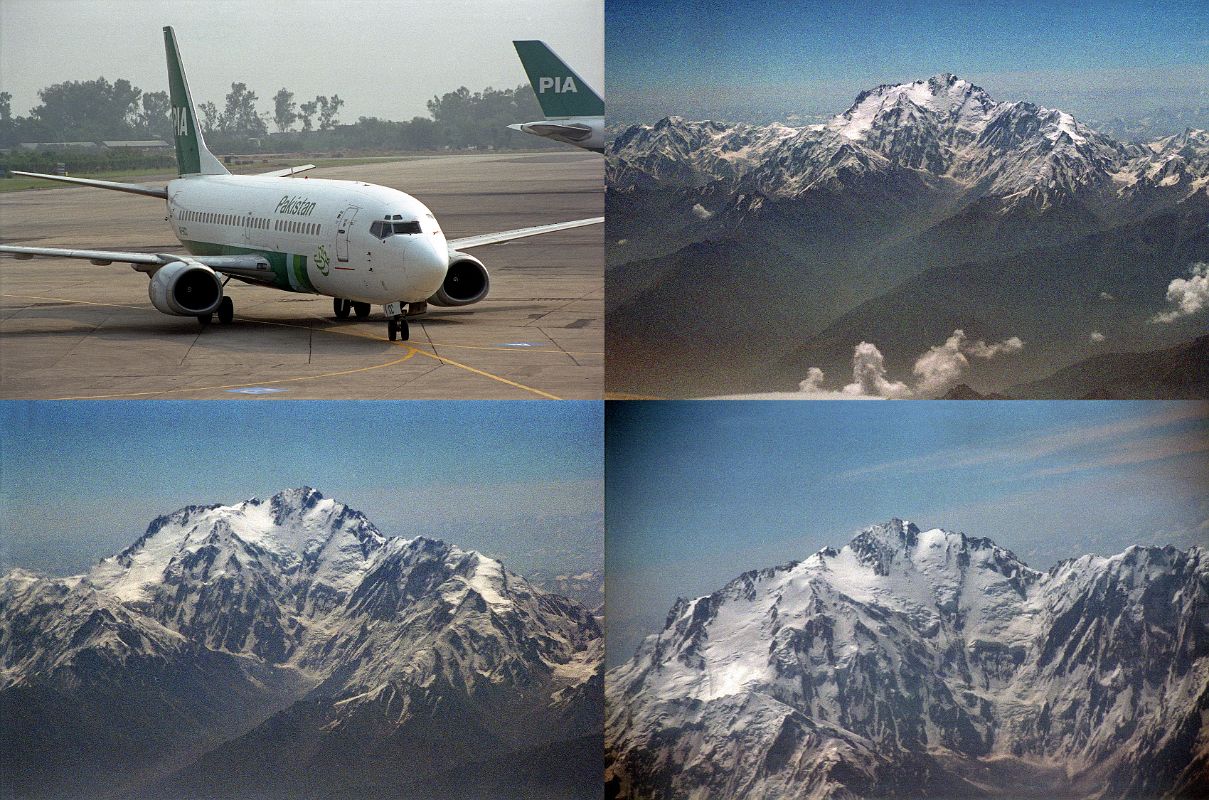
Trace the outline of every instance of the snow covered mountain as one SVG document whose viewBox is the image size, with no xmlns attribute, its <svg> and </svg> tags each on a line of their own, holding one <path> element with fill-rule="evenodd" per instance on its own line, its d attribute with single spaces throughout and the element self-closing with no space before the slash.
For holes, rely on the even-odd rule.
<svg viewBox="0 0 1209 800">
<path fill-rule="evenodd" d="M 792 197 L 817 187 L 842 185 L 857 175 L 908 169 L 948 181 L 969 199 L 984 196 L 999 198 L 1010 207 L 1025 202 L 1039 208 L 1071 195 L 1089 192 L 1103 195 L 1102 201 L 1124 200 L 1147 188 L 1180 186 L 1174 196 L 1184 196 L 1204 186 L 1207 166 L 1206 132 L 1193 130 L 1145 145 L 1120 143 L 1078 122 L 1069 113 L 1024 102 L 998 102 L 981 88 L 948 73 L 907 84 L 883 85 L 860 93 L 851 107 L 824 124 L 795 128 L 779 124 L 760 126 L 687 121 L 671 116 L 651 126 L 633 126 L 621 133 L 609 147 L 608 180 L 611 189 L 622 191 L 644 185 L 700 186 L 718 180 L 772 197 Z"/>
<path fill-rule="evenodd" d="M 893 520 L 863 531 L 841 550 L 827 548 L 801 562 L 745 573 L 712 595 L 675 603 L 662 633 L 646 638 L 633 659 L 607 674 L 607 778 L 610 796 L 658 798 L 1055 797 L 1203 797 L 1209 782 L 1209 555 L 1202 549 L 1135 547 L 1110 558 L 1083 556 L 1040 574 L 991 541 Z"/>
<path fill-rule="evenodd" d="M 1199 333 L 1195 319 L 1162 326 L 1146 322 L 1162 310 L 1172 276 L 1209 257 L 1204 218 L 1209 202 L 1209 132 L 1192 130 L 1144 144 L 1115 141 L 1064 112 L 1023 101 L 1001 101 L 966 80 L 945 73 L 924 80 L 869 89 L 829 122 L 799 127 L 698 122 L 672 117 L 622 130 L 606 151 L 607 389 L 617 392 L 674 397 L 794 391 L 814 366 L 829 376 L 850 372 L 853 347 L 873 342 L 891 363 L 903 365 L 893 379 L 908 381 L 913 360 L 958 328 L 992 340 L 1016 336 L 1029 343 L 1020 357 L 978 365 L 966 380 L 983 394 L 1031 382 L 1100 353 L 1088 336 L 1098 330 L 1122 352 L 1169 348 Z M 1098 255 L 1106 247 L 1112 264 Z"/>
<path fill-rule="evenodd" d="M 583 748 L 599 747 L 603 637 L 593 613 L 572 601 L 540 591 L 487 556 L 428 538 L 399 539 L 383 536 L 362 514 L 307 487 L 227 506 L 191 506 L 155 520 L 138 542 L 81 577 L 49 580 L 16 570 L 0 581 L 0 700 L 20 713 L 36 741 L 64 736 L 56 723 L 65 708 L 99 721 L 118 720 L 132 708 L 152 707 L 160 720 L 148 736 L 145 721 L 135 718 L 133 730 L 100 724 L 101 740 L 79 742 L 62 757 L 101 762 L 118 754 L 138 768 L 106 788 L 110 794 L 165 797 L 225 796 L 236 790 L 262 797 L 300 797 L 356 785 L 362 796 L 394 795 L 405 786 L 430 779 L 454 796 L 463 789 L 457 775 L 436 778 L 454 765 L 505 759 L 487 771 L 504 782 L 530 780 L 536 793 L 593 796 L 593 782 L 579 786 Z M 13 795 L 27 798 L 100 789 L 79 766 L 48 775 L 39 762 L 46 755 L 31 747 L 4 778 Z M 30 686 L 38 687 L 37 704 L 60 710 L 49 717 L 23 712 Z M 177 733 L 170 746 L 156 744 L 165 727 Z M 536 747 L 550 763 L 534 764 Z M 475 790 L 491 796 L 490 784 Z"/>
</svg>

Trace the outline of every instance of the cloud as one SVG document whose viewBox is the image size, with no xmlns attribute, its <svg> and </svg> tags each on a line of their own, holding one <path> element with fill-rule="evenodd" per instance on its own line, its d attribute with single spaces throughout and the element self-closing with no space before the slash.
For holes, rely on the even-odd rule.
<svg viewBox="0 0 1209 800">
<path fill-rule="evenodd" d="M 844 386 L 838 393 L 824 387 L 824 373 L 817 367 L 810 367 L 806 379 L 799 384 L 799 394 L 808 399 L 867 398 L 902 399 L 937 397 L 956 384 L 969 368 L 969 357 L 989 360 L 999 355 L 1016 353 L 1023 349 L 1024 341 L 1014 336 L 999 342 L 989 344 L 982 340 L 970 342 L 962 329 L 958 329 L 941 345 L 932 347 L 917 359 L 913 367 L 915 386 L 888 379 L 884 356 L 875 344 L 863 341 L 854 348 L 852 382 Z"/>
<path fill-rule="evenodd" d="M 693 214 L 700 219 L 705 220 L 712 217 L 714 213 L 704 208 L 699 202 L 691 208 Z"/>
<path fill-rule="evenodd" d="M 811 367 L 808 371 L 807 378 L 799 383 L 800 391 L 807 392 L 822 390 L 822 384 L 825 377 L 823 371 L 816 367 Z"/>
<path fill-rule="evenodd" d="M 989 345 L 980 340 L 969 344 L 964 347 L 964 352 L 977 358 L 990 359 L 1000 354 L 1009 354 L 1018 352 L 1024 348 L 1024 342 L 1018 337 L 1014 336 L 1000 342 Z M 964 338 L 964 333 L 958 329 L 954 335 L 960 335 Z"/>
<path fill-rule="evenodd" d="M 886 372 L 883 355 L 874 344 L 863 341 L 854 348 L 853 363 L 853 381 L 842 389 L 843 394 L 851 396 L 873 396 L 894 399 L 905 399 L 914 396 L 911 390 L 905 383 L 889 381 L 886 377 Z"/>
<path fill-rule="evenodd" d="M 1098 331 L 1092 331 L 1089 337 L 1092 342 L 1096 343 L 1100 343 L 1104 341 L 1106 337 L 1102 332 Z"/>
<path fill-rule="evenodd" d="M 1191 279 L 1175 278 L 1169 284 L 1166 295 L 1167 302 L 1176 305 L 1173 309 L 1155 314 L 1150 320 L 1151 323 L 1170 323 L 1180 318 L 1194 314 L 1209 306 L 1209 263 L 1199 262 L 1190 268 Z"/>
<path fill-rule="evenodd" d="M 1114 301 L 1115 297 L 1107 291 L 1101 291 L 1099 295 L 1099 299 L 1106 301 Z"/>
</svg>

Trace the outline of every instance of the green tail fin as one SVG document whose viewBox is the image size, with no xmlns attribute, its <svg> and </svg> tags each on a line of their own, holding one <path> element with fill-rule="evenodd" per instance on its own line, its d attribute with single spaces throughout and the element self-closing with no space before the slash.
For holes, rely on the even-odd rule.
<svg viewBox="0 0 1209 800">
<path fill-rule="evenodd" d="M 588 85 L 541 41 L 513 41 L 514 46 L 527 74 L 544 114 L 549 118 L 604 116 L 604 102 Z"/>
<path fill-rule="evenodd" d="M 167 60 L 171 108 L 171 119 L 180 175 L 221 175 L 230 173 L 207 148 L 199 125 L 181 61 L 173 28 L 169 26 L 163 28 Z"/>
</svg>

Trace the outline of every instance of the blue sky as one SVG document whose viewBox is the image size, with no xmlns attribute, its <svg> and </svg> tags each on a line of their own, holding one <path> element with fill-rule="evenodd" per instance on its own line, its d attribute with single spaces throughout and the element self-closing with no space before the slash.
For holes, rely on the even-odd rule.
<svg viewBox="0 0 1209 800">
<path fill-rule="evenodd" d="M 8 402 L 0 403 L 0 569 L 17 565 L 53 573 L 72 574 L 134 542 L 154 517 L 192 503 L 230 503 L 306 484 L 365 513 L 388 536 L 430 535 L 492 554 L 521 558 L 518 572 L 532 556 L 533 541 L 569 537 L 577 551 L 601 556 L 602 411 L 598 402 L 168 402 Z"/>
<path fill-rule="evenodd" d="M 862 88 L 923 78 L 941 72 L 954 72 L 1008 101 L 1025 99 L 1092 116 L 1127 113 L 1141 105 L 1181 103 L 1209 105 L 1209 5 L 1202 2 L 967 2 L 854 0 L 801 3 L 680 3 L 621 0 L 608 2 L 605 30 L 610 114 L 645 122 L 664 114 L 760 121 L 796 114 L 834 114 L 844 110 Z"/>
<path fill-rule="evenodd" d="M 1035 567 L 1046 569 L 1058 560 L 1091 552 L 1110 555 L 1132 544 L 1174 544 L 1181 547 L 1209 543 L 1209 404 L 1142 402 L 1004 402 L 777 403 L 759 402 L 610 403 L 606 416 L 606 566 L 611 664 L 628 657 L 643 634 L 656 632 L 675 597 L 709 594 L 743 571 L 803 558 L 828 545 L 843 546 L 859 528 L 895 517 L 993 539 Z"/>
</svg>

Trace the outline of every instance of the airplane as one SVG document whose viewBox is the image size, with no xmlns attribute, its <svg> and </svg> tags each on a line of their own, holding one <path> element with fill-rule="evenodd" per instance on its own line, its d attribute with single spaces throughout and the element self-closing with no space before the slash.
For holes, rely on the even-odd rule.
<svg viewBox="0 0 1209 800">
<path fill-rule="evenodd" d="M 548 118 L 540 121 L 508 125 L 509 128 L 572 145 L 595 152 L 604 153 L 604 104 L 602 99 L 542 41 L 531 40 L 512 42 L 529 78 L 543 112 Z"/>
<path fill-rule="evenodd" d="M 0 252 L 25 260 L 38 256 L 86 259 L 97 265 L 127 263 L 150 278 L 148 293 L 154 308 L 168 315 L 196 317 L 204 327 L 216 316 L 223 324 L 233 321 L 233 303 L 223 290 L 231 278 L 282 290 L 331 296 L 336 318 L 368 318 L 372 304 L 383 303 L 389 341 L 409 339 L 408 317 L 423 313 L 428 306 L 455 307 L 481 302 L 488 294 L 490 279 L 483 262 L 463 250 L 603 222 L 603 216 L 447 240 L 432 212 L 414 197 L 394 189 L 358 181 L 292 178 L 314 165 L 305 165 L 254 175 L 232 175 L 207 148 L 192 100 L 172 26 L 163 27 L 168 69 L 172 123 L 179 175 L 164 188 L 92 179 L 13 171 L 17 174 L 165 199 L 169 224 L 189 255 L 0 245 Z"/>
</svg>

